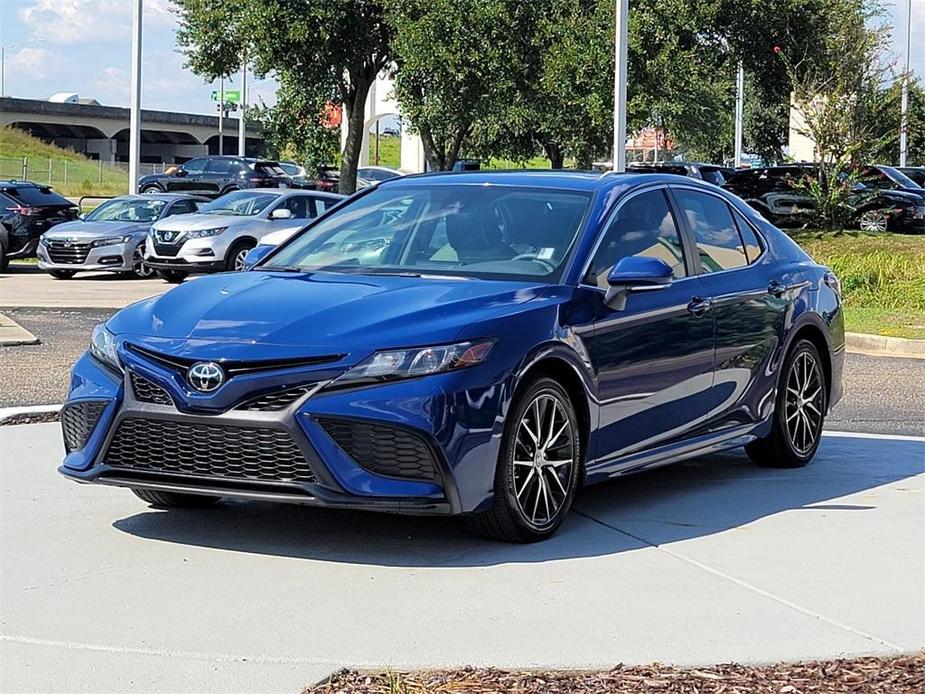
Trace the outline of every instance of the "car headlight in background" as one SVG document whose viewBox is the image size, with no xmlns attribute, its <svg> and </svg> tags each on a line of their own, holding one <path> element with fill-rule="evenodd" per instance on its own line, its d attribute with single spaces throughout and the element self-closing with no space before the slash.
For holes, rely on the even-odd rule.
<svg viewBox="0 0 925 694">
<path fill-rule="evenodd" d="M 119 371 L 123 371 L 117 355 L 115 336 L 101 323 L 96 326 L 92 333 L 90 343 L 90 352 L 97 359 L 107 365 Z"/>
<path fill-rule="evenodd" d="M 130 242 L 132 239 L 132 235 L 123 235 L 125 236 L 109 237 L 92 241 L 90 245 L 93 248 Z"/>
<path fill-rule="evenodd" d="M 187 232 L 188 238 L 194 239 L 212 237 L 222 234 L 228 227 L 222 227 L 220 228 L 198 230 L 194 230 Z"/>
<path fill-rule="evenodd" d="M 483 340 L 462 342 L 448 345 L 383 351 L 377 352 L 336 379 L 335 384 L 340 385 L 358 382 L 379 382 L 446 372 L 471 366 L 484 362 L 494 345 L 495 340 Z"/>
</svg>

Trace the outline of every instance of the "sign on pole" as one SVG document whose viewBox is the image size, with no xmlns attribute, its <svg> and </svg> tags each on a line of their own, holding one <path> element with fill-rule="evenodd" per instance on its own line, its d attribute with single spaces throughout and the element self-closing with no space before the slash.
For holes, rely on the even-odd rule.
<svg viewBox="0 0 925 694">
<path fill-rule="evenodd" d="M 241 90 L 224 90 L 224 99 L 225 103 L 230 103 L 237 104 L 241 103 Z M 211 93 L 211 100 L 217 102 L 219 101 L 221 97 L 218 90 L 213 90 Z"/>
</svg>

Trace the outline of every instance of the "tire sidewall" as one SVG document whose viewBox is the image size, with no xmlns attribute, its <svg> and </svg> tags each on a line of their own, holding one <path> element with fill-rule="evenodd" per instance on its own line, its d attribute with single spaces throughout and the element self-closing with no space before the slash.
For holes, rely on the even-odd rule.
<svg viewBox="0 0 925 694">
<path fill-rule="evenodd" d="M 507 417 L 495 480 L 496 501 L 504 504 L 512 517 L 516 520 L 524 535 L 533 540 L 546 538 L 553 534 L 567 515 L 574 499 L 581 473 L 581 452 L 583 444 L 581 440 L 581 430 L 574 406 L 566 391 L 553 378 L 541 377 L 531 383 L 517 398 Z M 573 435 L 572 448 L 572 464 L 567 495 L 552 521 L 542 526 L 537 526 L 527 519 L 521 510 L 514 491 L 513 460 L 517 428 L 529 404 L 540 394 L 554 395 L 565 409 L 572 424 Z M 497 495 L 502 495 L 503 499 L 497 499 Z"/>
<path fill-rule="evenodd" d="M 785 450 L 795 463 L 802 465 L 813 458 L 821 442 L 821 435 L 824 424 L 828 406 L 828 385 L 822 365 L 821 355 L 815 345 L 808 340 L 800 339 L 791 349 L 783 366 L 778 387 L 778 394 L 776 403 L 775 424 Z M 822 421 L 819 432 L 813 445 L 807 453 L 801 454 L 795 449 L 791 441 L 786 421 L 786 405 L 787 385 L 797 359 L 802 353 L 809 353 L 813 358 L 820 375 L 820 381 L 822 385 Z"/>
<path fill-rule="evenodd" d="M 229 250 L 226 260 L 226 271 L 236 271 L 235 263 L 235 259 L 242 250 L 248 252 L 257 244 L 241 240 L 243 241 L 236 241 Z"/>
</svg>

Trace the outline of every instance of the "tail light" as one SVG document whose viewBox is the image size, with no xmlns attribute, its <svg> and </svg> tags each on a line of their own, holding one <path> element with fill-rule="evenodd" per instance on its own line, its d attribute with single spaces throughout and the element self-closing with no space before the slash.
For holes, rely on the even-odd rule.
<svg viewBox="0 0 925 694">
<path fill-rule="evenodd" d="M 28 216 L 33 215 L 37 213 L 37 208 L 20 205 L 15 206 L 6 208 L 7 210 L 24 216 Z"/>
</svg>

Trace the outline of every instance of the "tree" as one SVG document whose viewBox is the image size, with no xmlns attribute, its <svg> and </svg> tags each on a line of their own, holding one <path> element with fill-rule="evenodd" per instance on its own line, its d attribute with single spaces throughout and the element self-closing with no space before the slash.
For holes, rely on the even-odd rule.
<svg viewBox="0 0 925 694">
<path fill-rule="evenodd" d="M 212 79 L 239 69 L 244 51 L 258 74 L 274 73 L 283 85 L 298 85 L 313 95 L 333 93 L 342 106 L 347 125 L 347 134 L 342 153 L 340 187 L 341 193 L 353 193 L 356 187 L 356 175 L 365 127 L 365 103 L 371 86 L 379 73 L 391 64 L 392 28 L 384 19 L 382 0 L 316 2 L 312 0 L 249 0 L 245 2 L 224 2 L 213 0 L 175 0 L 180 22 L 178 42 L 187 55 L 188 65 L 199 74 Z"/>
<path fill-rule="evenodd" d="M 880 91 L 875 102 L 873 121 L 876 127 L 875 146 L 870 157 L 871 161 L 887 163 L 899 163 L 899 136 L 901 112 L 901 83 L 897 79 L 888 87 Z M 909 86 L 909 100 L 907 134 L 907 160 L 912 164 L 925 165 L 925 88 L 920 81 L 912 79 Z"/>
</svg>

